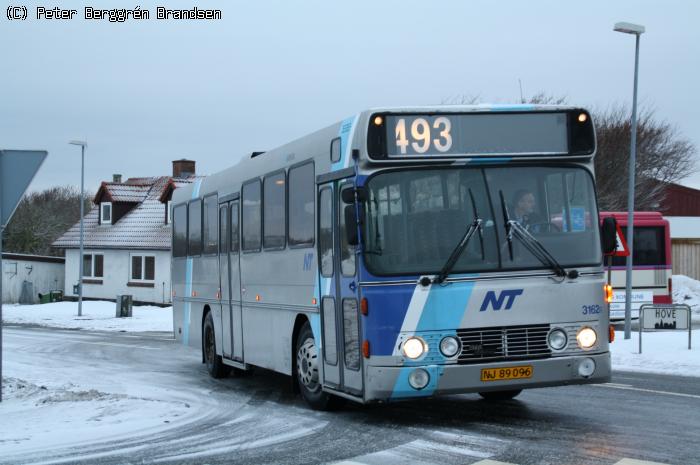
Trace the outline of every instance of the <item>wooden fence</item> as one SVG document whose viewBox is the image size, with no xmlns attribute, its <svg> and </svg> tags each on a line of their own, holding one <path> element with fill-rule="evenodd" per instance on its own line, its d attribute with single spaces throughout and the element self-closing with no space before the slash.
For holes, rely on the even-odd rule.
<svg viewBox="0 0 700 465">
<path fill-rule="evenodd" d="M 673 239 L 672 244 L 673 275 L 680 274 L 688 276 L 694 279 L 700 279 L 700 240 L 685 240 Z"/>
</svg>

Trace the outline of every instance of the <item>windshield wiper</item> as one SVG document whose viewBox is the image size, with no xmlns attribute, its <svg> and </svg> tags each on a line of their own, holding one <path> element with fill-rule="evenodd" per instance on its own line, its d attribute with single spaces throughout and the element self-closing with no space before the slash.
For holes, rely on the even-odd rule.
<svg viewBox="0 0 700 465">
<path fill-rule="evenodd" d="M 483 221 L 479 216 L 471 189 L 468 189 L 474 213 L 474 219 L 459 242 L 450 255 L 448 259 L 432 283 L 442 284 L 449 274 L 463 252 L 466 248 L 472 236 L 478 231 L 481 242 L 482 261 L 485 258 L 483 240 L 482 225 Z"/>
<path fill-rule="evenodd" d="M 518 238 L 523 244 L 528 251 L 545 265 L 554 270 L 557 276 L 562 277 L 567 276 L 567 272 L 556 260 L 542 244 L 524 227 L 516 221 L 510 219 L 502 191 L 499 191 L 505 226 L 511 260 L 513 260 L 512 239 L 514 237 Z"/>
</svg>

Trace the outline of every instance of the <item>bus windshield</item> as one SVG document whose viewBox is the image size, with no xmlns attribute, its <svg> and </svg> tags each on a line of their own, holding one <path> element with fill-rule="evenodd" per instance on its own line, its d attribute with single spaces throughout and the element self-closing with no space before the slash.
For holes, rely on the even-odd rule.
<svg viewBox="0 0 700 465">
<path fill-rule="evenodd" d="M 366 204 L 363 236 L 365 264 L 370 272 L 377 275 L 434 274 L 439 272 L 477 214 L 482 220 L 482 233 L 474 236 L 452 269 L 452 273 L 469 273 L 526 269 L 543 269 L 547 267 L 517 240 L 507 241 L 503 212 L 527 229 L 563 267 L 600 265 L 601 257 L 594 189 L 591 176 L 585 169 L 578 167 L 509 166 L 511 167 L 410 169 L 384 171 L 370 177 L 367 184 L 369 196 Z"/>
</svg>

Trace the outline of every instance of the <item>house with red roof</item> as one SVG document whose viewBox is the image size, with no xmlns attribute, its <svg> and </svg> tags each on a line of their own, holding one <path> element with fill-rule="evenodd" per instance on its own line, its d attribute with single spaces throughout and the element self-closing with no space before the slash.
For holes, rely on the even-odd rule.
<svg viewBox="0 0 700 465">
<path fill-rule="evenodd" d="M 194 160 L 173 160 L 173 176 L 130 178 L 123 182 L 120 175 L 114 175 L 112 182 L 102 182 L 93 200 L 93 206 L 84 218 L 83 295 L 84 299 L 116 299 L 118 295 L 132 294 L 134 302 L 151 303 L 165 305 L 171 302 L 170 274 L 171 252 L 171 236 L 170 201 L 174 189 L 193 182 L 196 178 Z M 65 249 L 65 297 L 77 297 L 76 286 L 78 282 L 80 251 L 80 223 L 79 221 L 53 243 L 53 247 Z"/>
</svg>

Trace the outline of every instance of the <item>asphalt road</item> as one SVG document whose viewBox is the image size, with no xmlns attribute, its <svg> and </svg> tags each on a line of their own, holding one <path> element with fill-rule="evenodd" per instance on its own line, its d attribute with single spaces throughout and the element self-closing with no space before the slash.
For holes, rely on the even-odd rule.
<svg viewBox="0 0 700 465">
<path fill-rule="evenodd" d="M 93 464 L 157 463 L 260 464 L 314 464 L 339 462 L 367 464 L 472 464 L 487 459 L 515 464 L 617 464 L 623 457 L 679 465 L 700 464 L 700 379 L 616 372 L 611 384 L 537 389 L 523 392 L 516 400 L 491 404 L 472 394 L 384 405 L 363 406 L 351 404 L 336 412 L 314 412 L 289 390 L 289 378 L 262 370 L 248 376 L 218 380 L 208 378 L 197 351 L 181 346 L 163 334 L 137 335 L 58 330 L 22 327 L 6 327 L 4 360 L 14 371 L 32 369 L 53 379 L 74 378 L 79 367 L 82 387 L 93 379 L 98 390 L 114 384 L 114 389 L 132 396 L 137 389 L 142 397 L 155 396 L 162 402 L 186 402 L 191 415 L 178 418 L 162 429 L 134 431 L 131 435 L 100 439 L 88 444 L 66 441 L 64 446 L 17 454 L 0 440 L 0 463 L 70 463 Z M 138 381 L 138 389 L 128 386 Z"/>
</svg>

